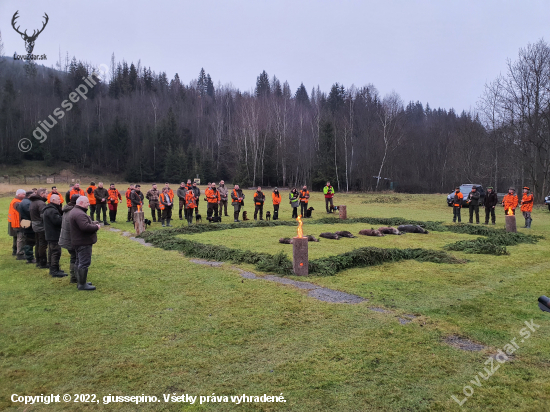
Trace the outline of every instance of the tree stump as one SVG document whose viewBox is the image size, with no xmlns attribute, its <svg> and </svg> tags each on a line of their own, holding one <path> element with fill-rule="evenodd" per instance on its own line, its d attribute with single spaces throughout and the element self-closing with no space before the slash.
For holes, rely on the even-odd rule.
<svg viewBox="0 0 550 412">
<path fill-rule="evenodd" d="M 338 208 L 339 214 L 339 218 L 345 220 L 347 219 L 347 210 L 346 205 L 339 205 Z"/>
<path fill-rule="evenodd" d="M 308 238 L 306 237 L 298 238 L 300 237 L 293 237 L 293 270 L 296 275 L 301 276 L 307 276 L 309 271 L 308 264 Z"/>
<path fill-rule="evenodd" d="M 514 215 L 506 215 L 505 217 L 506 231 L 515 233 L 517 232 L 516 221 L 516 216 Z"/>
<path fill-rule="evenodd" d="M 143 211 L 139 212 L 137 211 L 135 212 L 134 213 L 134 223 L 136 234 L 136 235 L 140 235 L 141 233 L 145 231 L 144 213 Z"/>
</svg>

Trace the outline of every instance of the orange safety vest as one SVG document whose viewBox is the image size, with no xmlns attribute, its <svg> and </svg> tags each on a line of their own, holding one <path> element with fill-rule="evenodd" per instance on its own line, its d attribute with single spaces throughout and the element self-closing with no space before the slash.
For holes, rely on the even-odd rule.
<svg viewBox="0 0 550 412">
<path fill-rule="evenodd" d="M 10 203 L 9 207 L 8 216 L 8 221 L 13 229 L 18 229 L 20 226 L 20 217 L 18 212 L 15 208 L 15 204 L 21 202 L 21 200 L 16 198 L 14 198 Z"/>
<path fill-rule="evenodd" d="M 63 196 L 62 195 L 58 193 L 50 192 L 47 196 L 47 202 L 50 203 L 50 199 L 53 194 L 57 194 L 60 198 L 60 204 L 63 204 L 64 200 Z"/>
<path fill-rule="evenodd" d="M 239 200 L 239 196 L 236 190 L 234 188 L 233 190 L 233 194 L 236 199 L 234 200 L 233 201 L 233 202 L 242 203 L 242 200 Z"/>
<path fill-rule="evenodd" d="M 109 189 L 108 192 L 108 199 L 109 201 L 113 201 L 114 199 L 114 203 L 117 204 L 119 199 L 122 200 L 120 192 L 116 189 Z"/>
<path fill-rule="evenodd" d="M 70 193 L 69 195 L 69 199 L 71 199 L 73 195 L 77 194 L 81 196 L 87 195 L 86 194 L 82 189 L 78 189 L 78 191 L 77 192 L 74 188 Z M 94 199 L 94 203 L 95 205 L 95 201 Z"/>
<path fill-rule="evenodd" d="M 192 190 L 188 190 L 186 194 L 185 199 L 186 208 L 189 209 L 193 209 L 197 207 L 196 205 L 195 198 L 194 194 Z"/>
<path fill-rule="evenodd" d="M 461 205 L 461 201 L 463 200 L 463 194 L 460 192 L 456 193 L 455 191 L 455 197 L 454 195 L 453 198 L 453 202 L 456 195 L 458 202 L 459 203 L 453 203 L 453 205 L 453 206 L 458 207 L 462 206 Z"/>
<path fill-rule="evenodd" d="M 272 195 L 273 205 L 279 205 L 281 202 L 281 197 L 280 192 L 277 194 L 274 193 L 276 192 L 272 192 Z"/>
<path fill-rule="evenodd" d="M 90 205 L 95 205 L 96 203 L 94 192 L 97 187 L 95 186 L 89 186 L 86 191 L 86 194 L 88 198 Z M 92 189 L 91 192 L 92 193 L 88 193 L 89 189 Z"/>
<path fill-rule="evenodd" d="M 308 203 L 309 198 L 309 191 L 306 190 L 305 193 L 302 189 L 300 192 L 300 201 L 303 203 Z M 306 197 L 307 195 L 308 197 Z"/>
<path fill-rule="evenodd" d="M 160 210 L 164 210 L 165 206 L 163 204 L 160 199 L 165 200 L 164 195 L 164 193 L 161 193 L 159 196 L 159 204 Z M 173 207 L 173 193 L 170 189 L 170 191 L 168 191 L 168 195 L 170 199 L 170 204 L 171 202 Z"/>
<path fill-rule="evenodd" d="M 220 194 L 218 190 L 217 189 L 215 194 L 214 195 L 214 190 L 210 188 L 208 188 L 207 190 L 206 188 L 205 194 L 208 203 L 214 203 L 216 204 L 220 202 L 221 198 Z"/>
<path fill-rule="evenodd" d="M 169 196 L 173 199 L 174 195 L 173 190 L 169 188 L 168 192 Z M 159 196 L 163 193 L 161 189 L 159 192 Z"/>
<path fill-rule="evenodd" d="M 521 209 L 519 209 L 523 212 L 531 212 L 533 207 L 533 203 L 534 197 L 532 194 L 523 194 L 522 199 Z"/>
</svg>

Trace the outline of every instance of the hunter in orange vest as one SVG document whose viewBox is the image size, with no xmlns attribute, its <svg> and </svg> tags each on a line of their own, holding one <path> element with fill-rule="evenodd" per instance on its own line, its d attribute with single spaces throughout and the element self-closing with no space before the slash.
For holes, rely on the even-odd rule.
<svg viewBox="0 0 550 412">
<path fill-rule="evenodd" d="M 187 190 L 186 194 L 185 195 L 185 218 L 188 222 L 188 226 L 190 226 L 192 222 L 193 218 L 193 211 L 196 207 L 196 200 L 193 190 Z"/>
<path fill-rule="evenodd" d="M 128 213 L 127 222 L 131 222 L 133 219 L 132 209 L 132 205 L 130 197 L 132 190 L 134 190 L 135 187 L 132 183 L 127 190 L 125 194 L 126 200 L 127 201 Z"/>
<path fill-rule="evenodd" d="M 277 187 L 276 186 L 272 193 L 272 198 L 274 210 L 273 216 L 273 220 L 278 220 L 278 214 L 279 208 L 281 201 L 282 200 L 281 195 Z"/>
<path fill-rule="evenodd" d="M 108 191 L 108 204 L 110 221 L 111 223 L 115 223 L 116 221 L 116 217 L 118 204 L 119 200 L 122 200 L 120 192 L 116 189 L 114 184 L 110 184 L 110 187 Z"/>
<path fill-rule="evenodd" d="M 63 196 L 59 193 L 55 185 L 54 187 L 53 185 L 52 190 L 47 196 L 47 202 L 50 203 L 50 199 L 53 194 L 57 194 L 60 198 L 60 204 L 63 204 L 64 200 Z"/>
<path fill-rule="evenodd" d="M 164 187 L 162 193 L 159 197 L 160 208 L 162 211 L 162 226 L 165 227 L 165 223 L 166 221 L 166 226 L 171 227 L 170 223 L 171 219 L 173 204 L 173 191 L 170 195 L 169 187 Z"/>
<path fill-rule="evenodd" d="M 215 218 L 218 217 L 218 205 L 221 200 L 221 196 L 219 191 L 217 189 L 215 183 L 211 183 L 210 188 L 206 189 L 205 194 L 207 201 L 207 218 L 211 218 L 213 214 Z"/>
<path fill-rule="evenodd" d="M 9 235 L 13 237 L 12 251 L 12 255 L 17 256 L 18 260 L 24 260 L 23 253 L 24 239 L 23 232 L 19 232 L 20 226 L 20 215 L 16 207 L 26 196 L 26 192 L 22 189 L 18 189 L 16 192 L 16 196 L 11 201 L 9 206 L 8 215 L 8 231 Z"/>
<path fill-rule="evenodd" d="M 509 210 L 512 215 L 515 215 L 515 208 L 517 207 L 518 203 L 518 198 L 515 194 L 515 190 L 512 186 L 511 188 L 510 186 L 508 194 L 504 196 L 502 203 L 504 207 L 505 212 L 507 215 Z"/>
<path fill-rule="evenodd" d="M 300 191 L 299 196 L 301 208 L 301 214 L 303 218 L 304 218 L 308 217 L 306 212 L 308 207 L 308 203 L 310 195 L 309 191 L 307 190 L 307 186 L 304 185 L 302 190 Z"/>
<path fill-rule="evenodd" d="M 532 210 L 533 206 L 534 196 L 530 192 L 530 188 L 526 186 L 527 187 L 523 187 L 523 194 L 521 204 L 521 209 L 523 216 L 525 219 L 525 224 L 524 228 L 530 228 L 532 220 L 531 215 Z"/>
</svg>

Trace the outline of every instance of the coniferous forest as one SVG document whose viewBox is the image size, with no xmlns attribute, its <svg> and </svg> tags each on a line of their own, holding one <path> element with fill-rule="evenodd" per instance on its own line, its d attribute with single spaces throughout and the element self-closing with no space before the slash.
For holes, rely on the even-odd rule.
<svg viewBox="0 0 550 412">
<path fill-rule="evenodd" d="M 517 56 L 503 63 L 502 74 L 486 86 L 471 111 L 458 113 L 452 108 L 434 108 L 417 101 L 404 102 L 396 92 L 383 95 L 366 78 L 364 85 L 342 85 L 337 78 L 329 91 L 307 83 L 292 85 L 265 70 L 251 81 L 251 92 L 218 83 L 203 69 L 198 68 L 196 79 L 168 78 L 165 72 L 157 73 L 141 62 L 117 61 L 113 54 L 110 70 L 94 80 L 98 83 L 60 119 L 53 113 L 97 67 L 87 62 L 67 57 L 50 68 L 5 57 L 0 60 L 0 163 L 13 164 L 25 159 L 45 160 L 52 165 L 61 160 L 96 173 L 118 173 L 130 181 L 178 181 L 199 176 L 203 182 L 223 179 L 246 186 L 291 186 L 307 184 L 317 191 L 329 179 L 338 191 L 394 190 L 421 193 L 451 191 L 455 185 L 469 182 L 495 186 L 501 192 L 511 185 L 530 185 L 538 199 L 549 191 L 550 153 L 550 46 L 542 40 L 521 49 Z M 32 134 L 42 120 L 52 125 L 50 114 L 56 121 L 42 144 Z M 30 138 L 34 147 L 25 154 L 17 148 L 21 138 Z"/>
</svg>

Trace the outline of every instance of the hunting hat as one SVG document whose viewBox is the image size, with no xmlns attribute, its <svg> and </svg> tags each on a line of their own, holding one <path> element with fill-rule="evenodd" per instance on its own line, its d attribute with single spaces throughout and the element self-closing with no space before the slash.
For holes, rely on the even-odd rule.
<svg viewBox="0 0 550 412">
<path fill-rule="evenodd" d="M 526 186 L 524 186 L 523 189 L 530 190 L 530 188 Z"/>
<path fill-rule="evenodd" d="M 510 187 L 509 190 L 511 190 L 515 192 L 515 188 L 514 187 Z"/>
<path fill-rule="evenodd" d="M 493 190 L 494 188 L 492 186 L 488 186 L 487 189 L 489 189 Z"/>
<path fill-rule="evenodd" d="M 458 186 L 454 188 L 456 189 L 454 190 L 460 190 L 460 187 Z"/>
</svg>

